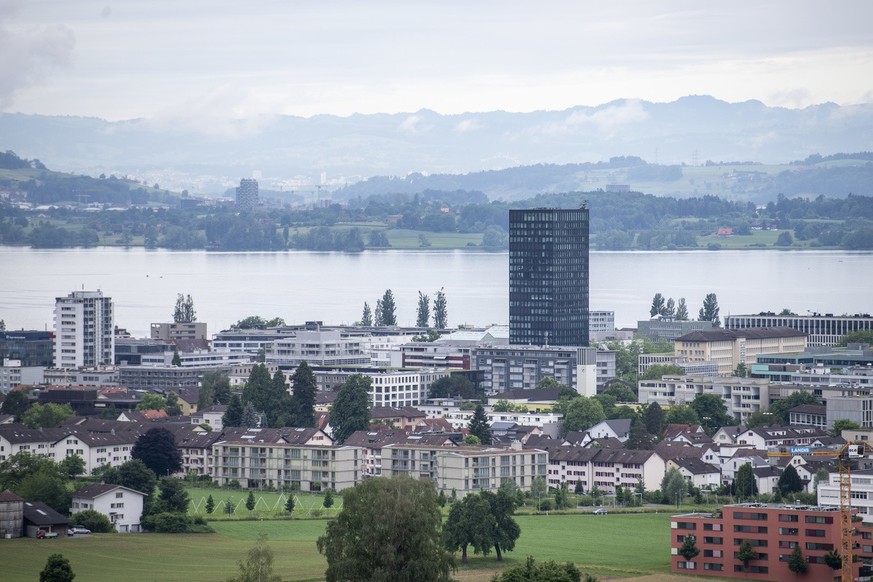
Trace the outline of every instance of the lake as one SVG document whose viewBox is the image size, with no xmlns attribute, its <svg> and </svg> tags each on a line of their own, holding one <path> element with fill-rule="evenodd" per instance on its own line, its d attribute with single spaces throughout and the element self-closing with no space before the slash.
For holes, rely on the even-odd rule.
<svg viewBox="0 0 873 582">
<path fill-rule="evenodd" d="M 508 323 L 508 254 L 464 251 L 368 251 L 356 254 L 329 252 L 238 253 L 109 248 L 48 250 L 0 246 L 0 316 L 10 329 L 51 329 L 55 298 L 78 289 L 100 289 L 116 302 L 116 324 L 137 336 L 147 336 L 150 322 L 170 321 L 177 293 L 192 294 L 199 321 L 206 321 L 212 334 L 249 315 L 284 318 L 289 324 L 318 319 L 330 324 L 351 324 L 360 318 L 365 300 L 373 308 L 386 289 L 393 289 L 400 325 L 414 325 L 419 290 L 432 297 L 442 286 L 446 291 L 449 325 Z M 873 312 L 873 253 L 840 251 L 717 250 L 709 251 L 591 252 L 590 301 L 591 310 L 613 310 L 618 327 L 635 326 L 637 320 L 647 318 L 653 295 L 657 292 L 672 298 L 686 297 L 690 315 L 695 317 L 707 292 L 717 293 L 722 315 L 791 309 L 798 314 Z"/>
</svg>

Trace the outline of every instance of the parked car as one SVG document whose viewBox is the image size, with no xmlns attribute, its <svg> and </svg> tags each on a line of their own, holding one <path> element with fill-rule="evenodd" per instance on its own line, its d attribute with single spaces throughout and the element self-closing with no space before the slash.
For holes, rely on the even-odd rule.
<svg viewBox="0 0 873 582">
<path fill-rule="evenodd" d="M 593 511 L 593 514 L 598 515 L 606 515 L 609 513 L 608 512 L 607 508 L 603 507 L 599 507 Z"/>
<path fill-rule="evenodd" d="M 91 532 L 90 530 L 80 525 L 76 525 L 69 528 L 67 533 L 71 536 L 79 534 L 90 534 Z"/>
</svg>

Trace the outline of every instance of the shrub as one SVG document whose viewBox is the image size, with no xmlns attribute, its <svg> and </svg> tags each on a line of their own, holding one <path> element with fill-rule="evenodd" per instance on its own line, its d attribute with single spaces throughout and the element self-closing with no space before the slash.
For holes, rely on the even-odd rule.
<svg viewBox="0 0 873 582">
<path fill-rule="evenodd" d="M 539 511 L 551 511 L 553 507 L 553 505 L 552 500 L 548 499 L 543 499 L 540 503 Z"/>
<path fill-rule="evenodd" d="M 76 525 L 80 525 L 88 529 L 94 533 L 111 533 L 115 532 L 114 527 L 107 516 L 95 510 L 89 509 L 74 514 L 70 519 Z"/>
<path fill-rule="evenodd" d="M 176 512 L 165 512 L 147 516 L 142 520 L 142 524 L 145 529 L 161 533 L 209 533 L 213 531 L 202 517 L 191 517 L 185 514 Z"/>
</svg>

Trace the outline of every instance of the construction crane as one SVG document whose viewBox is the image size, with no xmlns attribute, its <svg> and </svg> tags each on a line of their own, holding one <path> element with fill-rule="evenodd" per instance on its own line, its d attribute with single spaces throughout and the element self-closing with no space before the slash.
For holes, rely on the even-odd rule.
<svg viewBox="0 0 873 582">
<path fill-rule="evenodd" d="M 865 443 L 856 441 L 849 441 L 841 449 L 838 456 L 839 477 L 840 531 L 841 582 L 853 582 L 853 531 L 851 505 L 851 468 L 852 462 L 863 457 L 865 453 Z"/>
</svg>

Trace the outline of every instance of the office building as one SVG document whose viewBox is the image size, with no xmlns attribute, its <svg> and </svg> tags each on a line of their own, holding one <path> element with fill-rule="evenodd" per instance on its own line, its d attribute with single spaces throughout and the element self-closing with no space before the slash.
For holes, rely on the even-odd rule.
<svg viewBox="0 0 873 582">
<path fill-rule="evenodd" d="M 22 330 L 18 331 L 0 331 L 0 365 L 7 360 L 17 360 L 22 367 L 42 367 L 47 368 L 53 366 L 55 334 L 51 331 Z"/>
<path fill-rule="evenodd" d="M 759 328 L 782 327 L 791 328 L 808 335 L 808 343 L 809 347 L 836 346 L 843 336 L 851 332 L 873 330 L 873 317 L 867 313 L 847 315 L 820 314 L 816 313 L 804 316 L 794 315 L 778 315 L 774 313 L 762 313 L 755 315 L 729 315 L 725 317 L 725 328 L 738 330 Z"/>
<path fill-rule="evenodd" d="M 56 299 L 54 320 L 55 326 L 55 351 L 54 364 L 56 368 L 72 368 L 110 366 L 114 364 L 114 312 L 112 300 L 99 291 L 77 291 Z"/>
<path fill-rule="evenodd" d="M 572 209 L 543 208 L 510 210 L 509 223 L 509 315 L 511 344 L 569 346 L 589 346 L 589 210 L 583 207 Z"/>
</svg>

